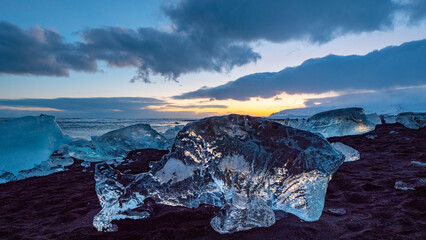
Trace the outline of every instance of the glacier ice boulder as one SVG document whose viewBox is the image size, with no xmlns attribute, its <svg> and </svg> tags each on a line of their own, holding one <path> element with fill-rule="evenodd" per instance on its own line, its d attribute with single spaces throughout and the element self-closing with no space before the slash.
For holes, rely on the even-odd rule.
<svg viewBox="0 0 426 240">
<path fill-rule="evenodd" d="M 360 159 L 360 154 L 358 151 L 351 147 L 340 142 L 334 142 L 330 144 L 338 151 L 342 153 L 345 157 L 345 158 L 344 162 L 349 162 L 356 161 Z"/>
<path fill-rule="evenodd" d="M 229 115 L 203 119 L 190 123 L 179 132 L 169 153 L 157 162 L 151 162 L 151 171 L 135 175 L 124 174 L 104 163 L 97 164 L 95 170 L 96 190 L 102 209 L 94 218 L 93 224 L 100 231 L 116 231 L 117 227 L 111 221 L 126 218 L 138 219 L 150 217 L 152 210 L 146 203 L 147 197 L 158 203 L 193 208 L 197 208 L 201 203 L 221 207 L 221 212 L 210 221 L 213 229 L 220 233 L 227 233 L 245 230 L 256 227 L 269 227 L 275 222 L 274 209 L 294 214 L 305 221 L 315 221 L 319 219 L 323 210 L 325 195 L 329 180 L 344 160 L 344 156 L 319 135 L 285 126 L 269 120 L 239 115 Z"/>
<path fill-rule="evenodd" d="M 366 133 L 371 131 L 375 129 L 375 124 L 368 121 L 364 111 L 362 108 L 345 108 L 343 109 L 339 109 L 322 112 L 314 115 L 308 121 L 308 129 L 309 131 L 322 134 L 325 138 L 333 137 L 349 135 L 354 135 Z"/>
<path fill-rule="evenodd" d="M 68 151 L 71 156 L 75 158 L 87 161 L 103 161 L 121 157 L 125 157 L 127 153 L 135 149 L 152 148 L 162 150 L 168 148 L 169 144 L 165 138 L 156 131 L 148 124 L 137 124 L 134 125 L 111 131 L 93 139 L 92 141 L 81 139 L 76 140 L 70 144 Z"/>
<path fill-rule="evenodd" d="M 426 126 L 426 113 L 421 113 L 407 112 L 403 112 L 405 113 L 401 113 L 396 116 L 396 122 L 397 122 L 403 125 L 407 128 L 412 129 L 417 129 L 422 128 Z"/>
<path fill-rule="evenodd" d="M 1 124 L 0 125 L 0 170 L 17 175 L 20 171 L 30 169 L 43 162 L 48 160 L 50 156 L 62 143 L 64 139 L 64 135 L 56 122 L 55 117 L 47 115 L 41 115 L 37 117 L 30 116 L 9 120 Z"/>
</svg>

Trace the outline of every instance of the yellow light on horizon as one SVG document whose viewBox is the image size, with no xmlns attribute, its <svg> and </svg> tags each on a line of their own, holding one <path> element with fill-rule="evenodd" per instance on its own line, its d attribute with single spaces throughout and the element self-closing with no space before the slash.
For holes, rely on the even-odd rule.
<svg viewBox="0 0 426 240">
<path fill-rule="evenodd" d="M 210 115 L 222 115 L 234 113 L 237 114 L 245 114 L 255 116 L 268 116 L 273 113 L 288 109 L 306 107 L 305 102 L 307 99 L 331 97 L 338 96 L 338 92 L 328 92 L 320 94 L 294 94 L 292 95 L 283 93 L 270 98 L 265 98 L 255 97 L 245 101 L 231 100 L 217 100 L 211 101 L 208 99 L 198 99 L 182 100 L 168 99 L 168 104 L 157 106 L 151 106 L 148 108 L 163 112 L 190 111 L 198 114 L 203 113 L 207 113 Z M 222 105 L 227 107 L 214 107 L 218 105 Z"/>
</svg>

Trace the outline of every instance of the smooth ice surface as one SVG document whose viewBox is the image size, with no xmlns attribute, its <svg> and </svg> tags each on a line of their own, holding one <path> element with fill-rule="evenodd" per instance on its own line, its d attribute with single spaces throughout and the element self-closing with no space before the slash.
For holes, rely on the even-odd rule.
<svg viewBox="0 0 426 240">
<path fill-rule="evenodd" d="M 131 150 L 147 148 L 163 149 L 167 149 L 169 145 L 166 139 L 153 129 L 147 124 L 137 124 L 109 132 L 101 136 L 95 138 L 91 141 L 80 139 L 70 143 L 70 147 L 67 149 L 70 155 L 75 158 L 87 161 L 102 161 L 112 159 L 119 157 L 125 157 L 127 153 L 131 151 Z"/>
<path fill-rule="evenodd" d="M 338 136 L 353 135 L 361 134 L 369 132 L 375 129 L 375 124 L 368 121 L 364 112 L 363 108 L 346 108 L 342 109 L 338 109 L 319 113 L 311 117 L 308 121 L 308 129 L 309 131 L 322 134 L 325 138 Z"/>
<path fill-rule="evenodd" d="M 178 133 L 170 153 L 157 162 L 151 163 L 151 172 L 135 175 L 123 174 L 104 163 L 97 165 L 95 170 L 96 190 L 103 209 L 94 218 L 93 224 L 100 231 L 114 231 L 118 228 L 111 222 L 116 219 L 129 218 L 137 219 L 149 217 L 153 212 L 145 202 L 148 197 L 158 203 L 195 208 L 202 204 L 207 204 L 222 207 L 221 212 L 211 220 L 212 227 L 221 234 L 250 229 L 254 227 L 267 227 L 275 222 L 274 210 L 282 210 L 296 215 L 303 220 L 310 221 L 318 220 L 322 212 L 326 190 L 331 177 L 344 160 L 344 156 L 333 148 L 325 139 L 316 134 L 284 126 L 272 121 L 240 115 L 229 115 L 204 119 L 188 124 Z"/>
<path fill-rule="evenodd" d="M 64 139 L 63 133 L 55 121 L 55 117 L 46 115 L 41 115 L 36 117 L 31 116 L 9 120 L 1 124 L 0 125 L 0 170 L 6 171 L 16 175 L 19 171 L 31 169 L 44 161 L 48 160 L 51 154 L 60 146 Z"/>
<path fill-rule="evenodd" d="M 417 129 L 422 128 L 426 126 L 426 113 L 422 113 L 404 112 L 406 113 L 401 113 L 397 115 L 396 119 L 396 123 L 397 122 L 403 125 L 408 128 L 413 129 Z"/>
<path fill-rule="evenodd" d="M 360 159 L 360 154 L 358 151 L 351 147 L 340 142 L 334 142 L 330 144 L 338 151 L 342 153 L 345 157 L 345 158 L 344 162 L 349 162 L 356 161 Z"/>
</svg>

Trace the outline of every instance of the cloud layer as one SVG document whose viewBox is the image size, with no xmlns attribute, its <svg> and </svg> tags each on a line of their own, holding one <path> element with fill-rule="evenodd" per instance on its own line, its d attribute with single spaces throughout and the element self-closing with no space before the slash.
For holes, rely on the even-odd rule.
<svg viewBox="0 0 426 240">
<path fill-rule="evenodd" d="M 0 73 L 41 75 L 52 76 L 68 76 L 70 69 L 78 71 L 93 72 L 97 71 L 97 65 L 93 58 L 80 49 L 78 45 L 65 43 L 61 35 L 54 30 L 50 29 L 42 29 L 36 26 L 27 31 L 25 31 L 14 25 L 4 22 L 0 22 Z"/>
<path fill-rule="evenodd" d="M 308 60 L 299 66 L 286 68 L 280 72 L 272 73 L 260 73 L 248 75 L 220 86 L 211 88 L 204 88 L 175 97 L 177 99 L 207 98 L 224 99 L 246 100 L 252 97 L 258 97 L 269 98 L 284 92 L 291 94 L 298 93 L 321 93 L 332 91 L 377 90 L 403 86 L 417 86 L 426 84 L 426 40 L 408 42 L 399 46 L 388 47 L 378 51 L 374 51 L 364 56 L 353 55 L 349 56 L 341 56 L 331 55 L 321 58 Z"/>
<path fill-rule="evenodd" d="M 226 71 L 258 60 L 261 56 L 249 45 L 258 40 L 265 40 L 275 42 L 283 42 L 291 40 L 306 40 L 312 42 L 323 43 L 344 34 L 366 32 L 391 28 L 396 15 L 404 15 L 410 24 L 414 24 L 425 18 L 426 1 L 419 0 L 403 1 L 386 0 L 380 1 L 361 0 L 357 1 L 349 0 L 336 1 L 332 0 L 319 1 L 307 0 L 280 1 L 268 0 L 263 1 L 247 0 L 229 1 L 225 0 L 186 0 L 164 7 L 163 13 L 171 19 L 171 31 L 161 31 L 151 28 L 130 29 L 122 27 L 110 27 L 87 29 L 81 32 L 82 42 L 66 43 L 59 33 L 54 30 L 35 27 L 29 30 L 24 30 L 12 24 L 4 22 L 0 23 L 0 73 L 57 76 L 69 76 L 69 70 L 91 72 L 97 72 L 97 61 L 105 61 L 112 67 L 136 67 L 139 73 L 133 78 L 149 82 L 151 74 L 159 75 L 169 79 L 175 79 L 186 73 L 202 71 Z"/>
</svg>

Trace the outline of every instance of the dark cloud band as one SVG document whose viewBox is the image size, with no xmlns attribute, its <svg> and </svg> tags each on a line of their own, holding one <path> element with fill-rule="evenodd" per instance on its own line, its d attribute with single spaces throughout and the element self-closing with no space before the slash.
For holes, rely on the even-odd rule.
<svg viewBox="0 0 426 240">
<path fill-rule="evenodd" d="M 364 56 L 353 55 L 351 56 L 342 56 L 330 55 L 323 58 L 313 59 L 308 60 L 299 66 L 286 68 L 280 72 L 272 73 L 260 73 L 248 75 L 220 86 L 211 88 L 203 88 L 193 92 L 189 92 L 175 97 L 177 99 L 212 98 L 222 100 L 227 99 L 246 100 L 252 97 L 260 97 L 267 98 L 275 96 L 283 92 L 291 94 L 298 93 L 322 93 L 333 90 L 336 91 L 367 90 L 377 90 L 405 86 L 418 86 L 426 84 L 426 68 L 424 67 L 426 62 L 426 40 L 421 40 L 403 44 L 400 46 L 388 47 L 378 51 L 374 51 Z"/>
<path fill-rule="evenodd" d="M 69 70 L 91 72 L 98 72 L 97 61 L 102 60 L 114 67 L 133 67 L 138 69 L 138 74 L 134 77 L 149 83 L 151 74 L 160 75 L 167 79 L 176 79 L 182 74 L 201 71 L 228 71 L 238 66 L 257 61 L 261 56 L 249 46 L 255 41 L 264 40 L 275 42 L 283 42 L 291 40 L 306 40 L 312 42 L 323 43 L 343 34 L 366 32 L 391 28 L 396 14 L 405 15 L 411 24 L 417 23 L 425 17 L 426 1 L 420 0 L 403 1 L 387 0 L 380 1 L 362 0 L 326 0 L 322 1 L 310 0 L 292 0 L 286 1 L 266 0 L 262 1 L 252 0 L 186 0 L 164 7 L 164 14 L 170 18 L 172 27 L 170 31 L 161 31 L 151 28 L 132 29 L 117 27 L 110 27 L 90 29 L 81 32 L 82 42 L 66 43 L 59 33 L 53 30 L 35 27 L 27 31 L 9 23 L 4 22 L 0 23 L 0 73 L 57 76 L 69 76 Z"/>
</svg>

